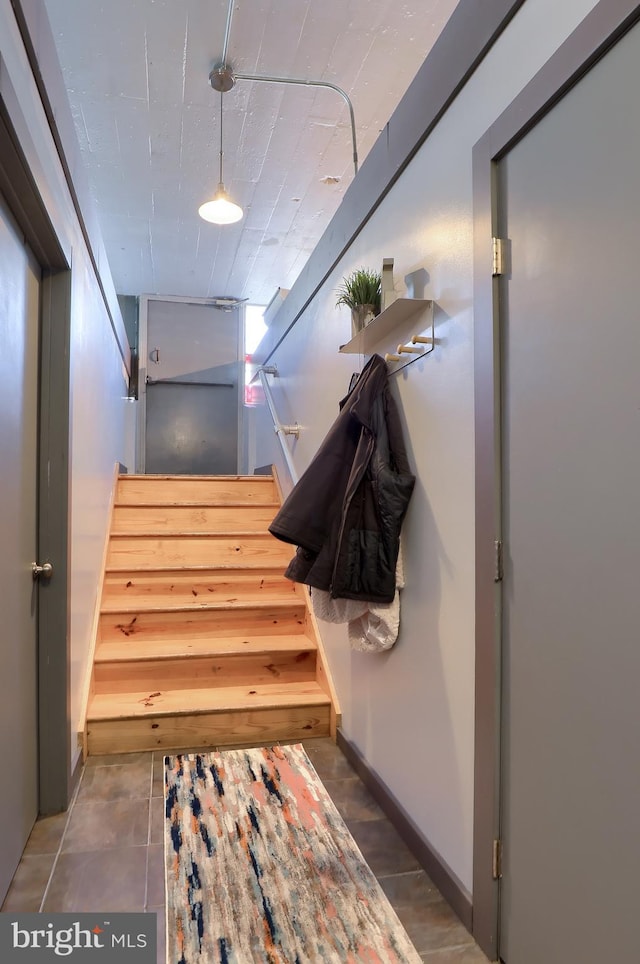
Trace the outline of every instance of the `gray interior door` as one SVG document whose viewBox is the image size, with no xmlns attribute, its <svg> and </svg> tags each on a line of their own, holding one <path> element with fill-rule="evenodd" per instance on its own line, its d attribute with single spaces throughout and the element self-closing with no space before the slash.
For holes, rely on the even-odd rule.
<svg viewBox="0 0 640 964">
<path fill-rule="evenodd" d="M 241 373 L 239 310 L 227 312 L 205 304 L 150 300 L 148 304 L 146 378 L 145 472 L 149 473 L 170 474 L 237 474 L 238 468 Z"/>
<path fill-rule="evenodd" d="M 36 558 L 39 316 L 40 270 L 0 198 L 0 476 L 2 481 L 0 504 L 0 612 L 3 620 L 0 635 L 0 756 L 7 768 L 0 806 L 0 902 L 5 895 L 36 817 L 38 808 L 37 689 L 37 584 L 33 581 L 31 567 Z"/>
<path fill-rule="evenodd" d="M 505 156 L 499 174 L 504 227 L 511 242 L 512 272 L 505 286 L 506 303 L 503 318 L 503 459 L 505 566 L 503 625 L 503 863 L 500 957 L 508 964 L 593 964 L 639 961 L 637 925 L 640 860 L 640 321 L 638 286 L 640 215 L 640 104 L 637 94 L 640 28 L 635 27 Z"/>
</svg>

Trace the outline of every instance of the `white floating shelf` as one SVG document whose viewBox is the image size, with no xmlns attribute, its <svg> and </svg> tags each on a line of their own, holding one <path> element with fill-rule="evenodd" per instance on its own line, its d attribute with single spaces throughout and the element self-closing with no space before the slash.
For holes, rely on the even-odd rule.
<svg viewBox="0 0 640 964">
<path fill-rule="evenodd" d="M 432 327 L 433 317 L 433 301 L 424 299 L 397 298 L 392 304 L 378 315 L 348 342 L 340 347 L 340 353 L 370 354 L 372 349 L 391 334 L 394 330 L 410 319 L 414 314 L 419 322 L 415 327 L 420 331 Z"/>
</svg>

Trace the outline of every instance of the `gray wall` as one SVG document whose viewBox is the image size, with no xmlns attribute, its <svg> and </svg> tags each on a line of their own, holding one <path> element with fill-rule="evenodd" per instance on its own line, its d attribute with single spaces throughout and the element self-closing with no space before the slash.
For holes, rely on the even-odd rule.
<svg viewBox="0 0 640 964">
<path fill-rule="evenodd" d="M 473 735 L 474 677 L 472 239 L 471 146 L 589 10 L 594 0 L 528 0 L 451 106 L 270 359 L 282 374 L 274 388 L 282 422 L 298 421 L 303 429 L 299 442 L 290 442 L 299 472 L 308 464 L 330 425 L 353 370 L 364 360 L 337 354 L 337 346 L 349 338 L 349 315 L 334 308 L 334 291 L 342 276 L 358 265 L 379 265 L 384 257 L 394 257 L 398 294 L 404 294 L 403 277 L 421 268 L 429 273 L 426 295 L 437 301 L 436 351 L 393 379 L 404 418 L 408 447 L 418 481 L 405 526 L 406 588 L 403 593 L 401 634 L 395 649 L 381 656 L 366 656 L 349 651 L 344 629 L 323 624 L 324 636 L 342 703 L 345 733 L 389 787 L 424 835 L 469 891 L 472 877 Z M 73 730 L 79 728 L 114 463 L 133 464 L 133 404 L 126 400 L 128 349 L 124 327 L 104 257 L 96 240 L 91 259 L 19 34 L 10 0 L 0 0 L 0 56 L 19 98 L 26 124 L 24 147 L 63 249 L 73 258 L 71 359 L 72 425 L 71 609 Z M 261 431 L 266 415 L 256 412 L 255 464 L 279 461 L 274 433 Z M 296 302 L 305 297 L 304 276 L 283 305 L 269 336 L 288 329 Z M 60 88 L 51 82 L 47 85 L 55 98 Z M 90 239 L 97 238 L 92 221 Z"/>
<path fill-rule="evenodd" d="M 424 296 L 436 300 L 436 350 L 391 379 L 403 414 L 410 458 L 418 479 L 404 529 L 406 587 L 401 596 L 401 633 L 393 651 L 375 656 L 350 652 L 344 628 L 320 623 L 342 705 L 344 732 L 390 789 L 432 847 L 468 892 L 472 889 L 474 725 L 474 411 L 472 247 L 472 146 L 594 5 L 593 0 L 527 0 L 520 9 L 283 340 L 277 344 L 294 320 L 293 310 L 313 293 L 304 287 L 314 265 L 293 288 L 257 353 L 277 365 L 280 375 L 273 387 L 282 422 L 298 421 L 302 427 L 300 441 L 290 443 L 299 473 L 307 466 L 335 416 L 353 370 L 361 368 L 365 359 L 338 354 L 336 349 L 351 336 L 348 311 L 335 309 L 335 289 L 344 275 L 357 266 L 380 266 L 384 257 L 394 257 L 397 294 L 405 295 L 404 277 L 422 268 L 429 274 Z M 262 408 L 256 415 L 256 465 L 279 460 L 273 435 L 264 430 L 269 416 Z M 390 123 L 389 137 L 403 125 Z M 336 218 L 324 238 L 331 241 Z"/>
<path fill-rule="evenodd" d="M 77 734 L 82 722 L 98 583 L 101 567 L 115 463 L 133 464 L 133 406 L 127 399 L 129 349 L 113 286 L 79 168 L 75 167 L 78 194 L 82 195 L 90 248 L 82 229 L 10 0 L 0 0 L 0 69 L 16 93 L 16 113 L 21 145 L 66 259 L 72 266 L 71 297 L 71 441 L 70 464 L 71 511 L 70 526 L 71 723 L 72 767 L 78 756 Z M 22 5 L 34 30 L 33 41 L 61 129 L 74 132 L 50 34 L 39 3 L 31 2 Z M 72 155 L 68 164 L 74 169 Z"/>
</svg>

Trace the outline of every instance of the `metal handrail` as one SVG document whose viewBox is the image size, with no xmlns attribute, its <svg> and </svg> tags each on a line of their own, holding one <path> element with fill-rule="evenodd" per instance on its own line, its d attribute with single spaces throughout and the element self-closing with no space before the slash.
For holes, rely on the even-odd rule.
<svg viewBox="0 0 640 964">
<path fill-rule="evenodd" d="M 298 479 L 298 475 L 292 459 L 290 451 L 286 443 L 285 436 L 293 434 L 296 438 L 299 437 L 299 426 L 282 425 L 279 420 L 272 395 L 270 386 L 267 380 L 265 371 L 260 369 L 258 373 L 263 390 L 266 402 L 274 425 L 274 430 L 278 437 L 289 474 L 293 483 L 297 483 Z"/>
</svg>

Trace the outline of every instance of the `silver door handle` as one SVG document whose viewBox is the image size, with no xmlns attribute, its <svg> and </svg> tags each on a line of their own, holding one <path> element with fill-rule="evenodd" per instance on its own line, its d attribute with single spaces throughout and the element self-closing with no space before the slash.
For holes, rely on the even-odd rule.
<svg viewBox="0 0 640 964">
<path fill-rule="evenodd" d="M 53 573 L 53 567 L 51 563 L 47 562 L 41 566 L 34 562 L 32 565 L 32 571 L 33 579 L 36 580 L 41 576 L 46 579 L 50 579 Z"/>
</svg>

